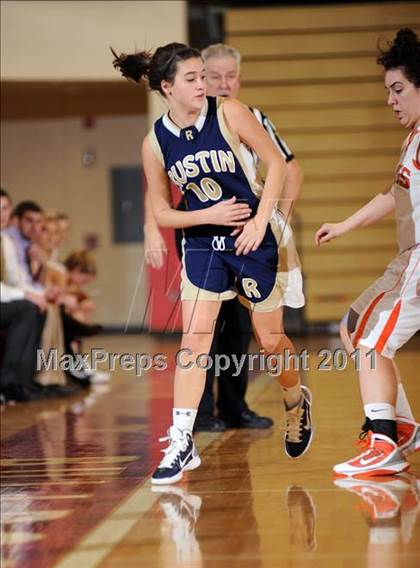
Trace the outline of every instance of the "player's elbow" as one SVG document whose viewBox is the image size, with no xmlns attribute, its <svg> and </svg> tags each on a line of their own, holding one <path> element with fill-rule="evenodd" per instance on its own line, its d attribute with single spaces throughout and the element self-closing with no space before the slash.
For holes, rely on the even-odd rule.
<svg viewBox="0 0 420 568">
<path fill-rule="evenodd" d="M 291 182 L 299 191 L 303 183 L 304 179 L 304 174 L 302 169 L 300 165 L 296 159 L 294 159 L 287 163 L 287 169 L 288 171 L 287 176 Z"/>
<path fill-rule="evenodd" d="M 170 220 L 168 217 L 168 208 L 158 207 L 154 208 L 153 209 L 153 214 L 156 221 L 160 228 L 161 227 L 167 228 L 171 227 Z"/>
<path fill-rule="evenodd" d="M 287 177 L 287 165 L 282 156 L 276 152 L 272 154 L 265 164 L 267 169 L 267 176 L 272 173 L 272 174 Z"/>
<path fill-rule="evenodd" d="M 304 178 L 303 172 L 300 166 L 295 159 L 287 163 L 287 173 L 284 190 L 283 191 L 283 197 L 296 202 L 299 198 Z"/>
<path fill-rule="evenodd" d="M 170 221 L 165 214 L 163 214 L 159 216 L 158 215 L 157 220 L 158 226 L 162 228 L 175 228 L 173 224 Z"/>
</svg>

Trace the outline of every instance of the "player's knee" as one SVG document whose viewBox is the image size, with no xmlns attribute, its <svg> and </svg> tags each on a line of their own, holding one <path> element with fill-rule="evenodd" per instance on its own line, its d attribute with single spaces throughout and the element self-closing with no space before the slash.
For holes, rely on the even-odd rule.
<svg viewBox="0 0 420 568">
<path fill-rule="evenodd" d="M 212 338 L 210 334 L 204 333 L 190 333 L 183 335 L 182 345 L 190 350 L 194 353 L 208 353 L 211 346 Z"/>
</svg>

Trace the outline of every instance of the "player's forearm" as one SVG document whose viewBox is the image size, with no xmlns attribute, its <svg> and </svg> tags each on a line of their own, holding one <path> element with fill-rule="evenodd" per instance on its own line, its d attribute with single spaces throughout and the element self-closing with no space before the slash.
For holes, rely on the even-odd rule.
<svg viewBox="0 0 420 568">
<path fill-rule="evenodd" d="M 274 206 L 275 208 L 282 195 L 282 189 L 284 186 L 286 175 L 286 164 L 282 158 L 273 161 L 267 168 L 267 174 L 262 194 L 258 208 L 256 217 L 264 222 L 268 223 L 271 217 Z"/>
<path fill-rule="evenodd" d="M 154 230 L 158 230 L 158 224 L 154 215 L 150 198 L 149 191 L 146 191 L 144 202 L 145 208 L 145 214 L 144 229 L 152 231 Z"/>
<path fill-rule="evenodd" d="M 377 195 L 370 201 L 352 215 L 342 222 L 346 232 L 361 226 L 363 227 L 373 224 L 391 212 L 395 209 L 395 201 L 393 195 L 390 192 L 386 193 L 381 193 Z"/>
<path fill-rule="evenodd" d="M 300 195 L 304 177 L 302 169 L 296 159 L 294 159 L 286 164 L 286 177 L 285 184 L 278 205 L 278 207 L 287 218 L 289 216 Z"/>
<path fill-rule="evenodd" d="M 171 208 L 156 210 L 155 217 L 159 226 L 169 228 L 185 228 L 208 223 L 207 218 L 207 211 L 206 209 L 194 211 L 179 211 Z"/>
</svg>

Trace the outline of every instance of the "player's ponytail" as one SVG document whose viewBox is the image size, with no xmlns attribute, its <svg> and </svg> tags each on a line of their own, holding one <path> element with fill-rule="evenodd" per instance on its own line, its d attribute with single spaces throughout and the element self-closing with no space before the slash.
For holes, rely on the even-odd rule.
<svg viewBox="0 0 420 568">
<path fill-rule="evenodd" d="M 111 50 L 115 58 L 113 62 L 114 68 L 118 68 L 123 76 L 138 83 L 143 79 L 148 81 L 150 89 L 158 91 L 164 95 L 161 85 L 162 81 L 173 82 L 177 71 L 178 62 L 193 58 L 201 58 L 201 54 L 198 50 L 181 43 L 171 43 L 157 49 L 153 55 L 150 51 L 143 51 L 128 55 L 124 54 L 118 55 L 111 47 Z"/>
<path fill-rule="evenodd" d="M 139 83 L 141 79 L 147 79 L 149 73 L 152 56 L 150 52 L 145 51 L 132 54 L 126 54 L 122 53 L 118 55 L 111 46 L 111 51 L 115 58 L 113 62 L 113 66 L 120 71 L 123 76 L 136 82 Z"/>
<path fill-rule="evenodd" d="M 420 89 L 420 42 L 416 33 L 411 28 L 403 28 L 398 31 L 396 36 L 393 41 L 388 44 L 388 49 L 383 49 L 379 48 L 379 55 L 376 61 L 383 66 L 386 71 L 393 69 L 401 68 L 408 80 Z"/>
</svg>

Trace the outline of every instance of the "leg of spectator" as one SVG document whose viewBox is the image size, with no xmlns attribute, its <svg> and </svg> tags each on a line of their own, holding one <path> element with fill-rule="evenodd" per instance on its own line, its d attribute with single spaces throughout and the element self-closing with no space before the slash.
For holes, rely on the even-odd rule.
<svg viewBox="0 0 420 568">
<path fill-rule="evenodd" d="M 2 390 L 15 389 L 17 393 L 23 394 L 23 389 L 31 383 L 35 373 L 36 350 L 44 321 L 44 317 L 33 303 L 26 300 L 20 300 L 8 303 L 2 303 L 0 320 L 2 329 L 6 330 L 5 346 L 3 360 L 1 366 L 1 374 Z"/>
</svg>

